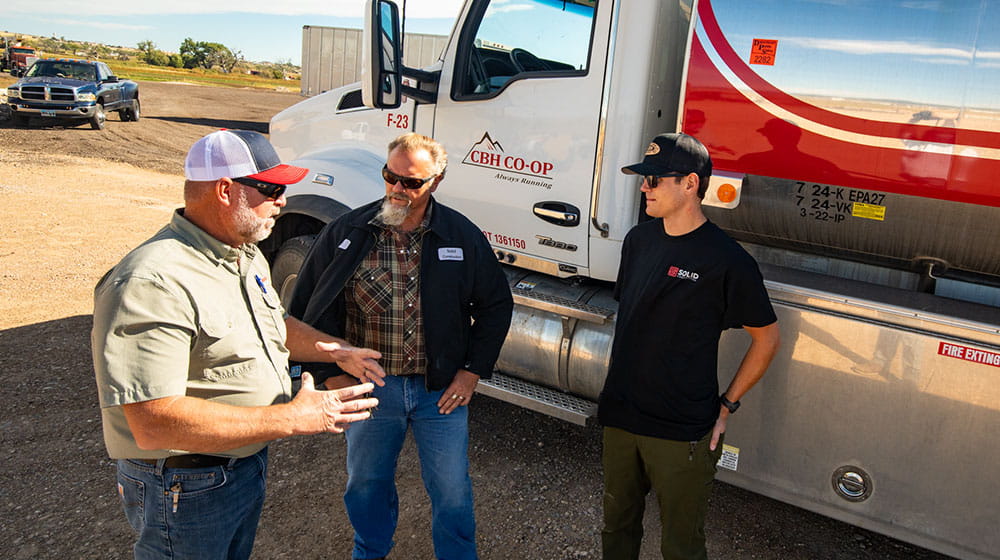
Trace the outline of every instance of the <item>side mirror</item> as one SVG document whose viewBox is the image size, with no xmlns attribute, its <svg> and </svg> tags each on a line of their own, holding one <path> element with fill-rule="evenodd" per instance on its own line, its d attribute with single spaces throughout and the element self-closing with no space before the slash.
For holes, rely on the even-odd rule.
<svg viewBox="0 0 1000 560">
<path fill-rule="evenodd" d="M 119 80 L 118 76 L 113 75 L 109 75 L 104 81 L 108 83 L 117 83 Z"/>
<path fill-rule="evenodd" d="M 362 46 L 362 96 L 364 105 L 373 108 L 398 108 L 401 103 L 401 71 L 402 67 L 401 52 L 400 20 L 398 6 L 390 0 L 367 0 L 365 25 Z"/>
</svg>

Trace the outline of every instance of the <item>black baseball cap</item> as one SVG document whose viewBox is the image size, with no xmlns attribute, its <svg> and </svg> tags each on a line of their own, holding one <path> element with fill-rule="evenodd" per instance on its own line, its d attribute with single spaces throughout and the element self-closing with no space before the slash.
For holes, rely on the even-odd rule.
<svg viewBox="0 0 1000 560">
<path fill-rule="evenodd" d="M 701 176 L 710 176 L 712 171 L 712 164 L 710 155 L 704 145 L 694 137 L 683 133 L 662 133 L 654 138 L 649 145 L 642 162 L 623 167 L 622 172 L 626 174 L 635 175 L 655 176 L 671 173 L 695 173 Z"/>
</svg>

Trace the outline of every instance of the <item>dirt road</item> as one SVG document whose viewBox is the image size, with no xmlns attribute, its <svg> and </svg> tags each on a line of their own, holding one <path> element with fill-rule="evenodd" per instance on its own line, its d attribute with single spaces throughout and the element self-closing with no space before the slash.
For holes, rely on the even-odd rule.
<svg viewBox="0 0 1000 560">
<path fill-rule="evenodd" d="M 143 117 L 138 123 L 122 123 L 112 114 L 105 130 L 35 126 L 27 131 L 0 120 L 0 340 L 0 370 L 2 374 L 0 424 L 0 557 L 11 559 L 66 558 L 130 558 L 131 535 L 114 490 L 114 466 L 105 456 L 90 358 L 91 291 L 98 278 L 125 253 L 158 229 L 181 200 L 183 154 L 195 139 L 218 127 L 265 130 L 270 116 L 299 100 L 298 94 L 225 89 L 189 85 L 141 83 Z M 599 434 L 477 395 L 472 404 L 470 453 L 482 558 L 556 560 L 598 557 L 601 483 Z M 268 495 L 254 558 L 349 558 L 351 532 L 340 497 L 345 483 L 343 439 L 316 435 L 272 444 Z M 711 501 L 708 526 L 710 555 L 717 558 L 806 559 L 935 559 L 941 556 L 719 483 Z M 432 558 L 428 510 L 412 443 L 407 443 L 399 468 L 401 510 L 394 560 Z M 658 558 L 654 506 L 650 507 L 644 559 Z"/>
</svg>

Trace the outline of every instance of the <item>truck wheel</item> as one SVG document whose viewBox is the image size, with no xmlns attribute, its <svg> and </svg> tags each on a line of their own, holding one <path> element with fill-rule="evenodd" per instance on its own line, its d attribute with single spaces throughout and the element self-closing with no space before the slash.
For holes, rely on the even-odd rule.
<svg viewBox="0 0 1000 560">
<path fill-rule="evenodd" d="M 105 125 L 106 116 L 104 109 L 103 104 L 97 103 L 95 107 L 95 114 L 90 118 L 90 122 L 92 129 L 97 130 L 103 130 Z"/>
<path fill-rule="evenodd" d="M 299 271 L 310 249 L 315 241 L 316 235 L 305 235 L 289 239 L 282 244 L 275 258 L 271 268 L 272 284 L 276 289 L 283 304 L 287 305 L 295 285 Z"/>
<path fill-rule="evenodd" d="M 135 99 L 131 101 L 130 107 L 125 108 L 118 111 L 120 121 L 138 121 L 140 118 L 140 103 L 138 99 Z"/>
</svg>

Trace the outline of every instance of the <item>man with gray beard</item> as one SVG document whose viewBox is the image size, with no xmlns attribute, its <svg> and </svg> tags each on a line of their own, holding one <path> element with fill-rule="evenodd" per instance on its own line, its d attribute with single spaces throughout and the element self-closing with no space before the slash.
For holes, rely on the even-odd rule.
<svg viewBox="0 0 1000 560">
<path fill-rule="evenodd" d="M 310 364 L 310 369 L 331 388 L 366 380 L 376 384 L 373 394 L 380 402 L 376 415 L 346 431 L 348 482 L 344 499 L 355 533 L 352 559 L 384 558 L 392 548 L 398 509 L 395 475 L 396 462 L 408 429 L 412 427 L 420 460 L 422 477 L 432 503 L 432 533 L 436 557 L 460 560 L 477 558 L 471 481 L 468 472 L 468 442 L 467 407 L 479 379 L 490 376 L 509 327 L 513 304 L 507 280 L 480 228 L 454 210 L 436 201 L 432 196 L 443 180 L 448 157 L 440 144 L 428 137 L 412 133 L 397 137 L 388 147 L 388 161 L 381 171 L 386 197 L 350 212 L 327 226 L 319 235 L 298 276 L 287 312 L 322 331 L 380 351 L 385 375 L 376 370 L 346 376 L 341 368 Z"/>
<path fill-rule="evenodd" d="M 249 559 L 263 502 L 269 441 L 287 436 L 343 431 L 349 423 L 367 418 L 375 398 L 356 398 L 373 389 L 371 383 L 329 392 L 316 391 L 309 373 L 302 373 L 302 388 L 293 399 L 288 371 L 289 347 L 293 358 L 335 362 L 346 371 L 379 370 L 376 351 L 349 347 L 345 342 L 283 317 L 282 307 L 268 278 L 268 266 L 255 243 L 268 236 L 285 201 L 285 186 L 303 179 L 308 170 L 283 164 L 263 134 L 227 129 L 200 138 L 188 152 L 185 164 L 184 208 L 175 211 L 169 224 L 125 257 L 96 285 L 92 347 L 106 446 L 111 458 L 117 460 L 117 489 L 128 520 L 136 534 L 135 558 Z"/>
</svg>

